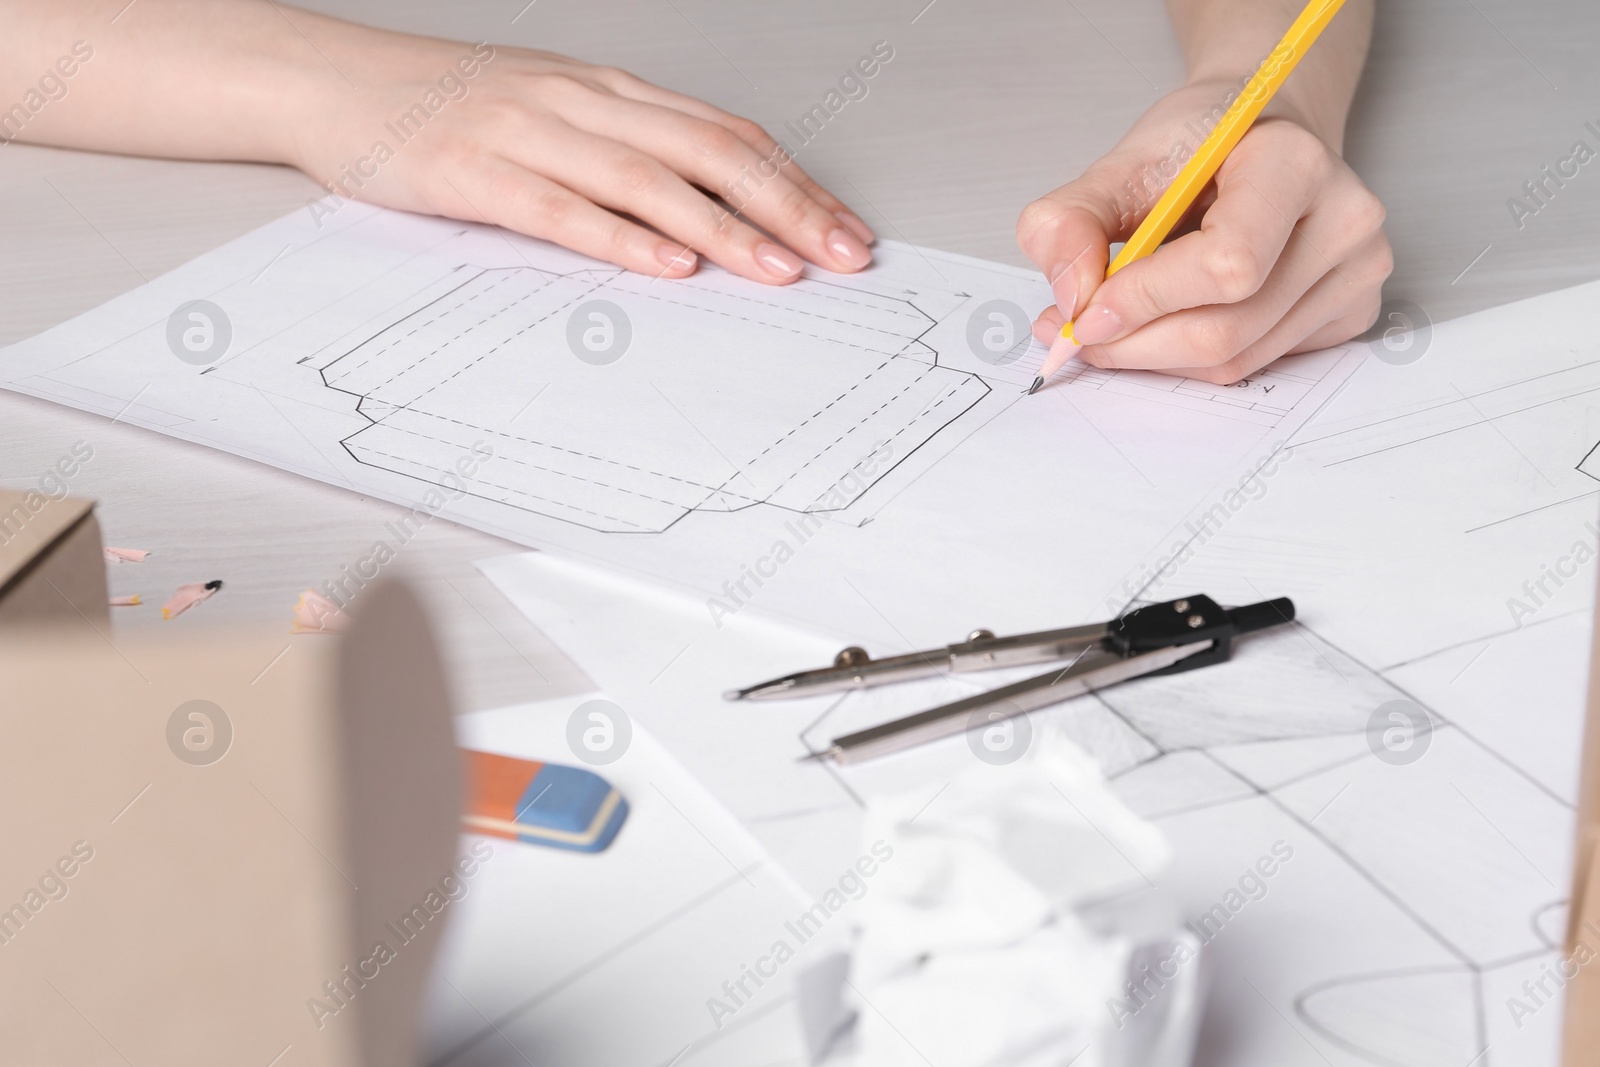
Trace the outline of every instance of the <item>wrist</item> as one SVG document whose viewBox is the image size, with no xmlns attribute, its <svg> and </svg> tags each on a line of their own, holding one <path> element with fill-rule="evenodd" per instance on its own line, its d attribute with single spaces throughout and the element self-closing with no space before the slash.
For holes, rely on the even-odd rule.
<svg viewBox="0 0 1600 1067">
<path fill-rule="evenodd" d="M 239 110 L 235 112 L 241 124 L 250 126 L 249 144 L 243 157 L 306 169 L 306 162 L 315 157 L 316 130 L 340 109 L 337 87 L 338 75 L 324 66 L 320 71 L 296 58 L 257 56 L 248 73 L 238 79 Z"/>
<path fill-rule="evenodd" d="M 369 151 L 376 142 L 393 136 L 384 125 L 406 110 L 406 106 L 437 90 L 440 77 L 454 72 L 462 59 L 472 59 L 478 51 L 473 45 L 370 29 L 327 19 L 317 40 L 329 59 L 300 69 L 285 93 L 280 115 L 274 118 L 272 137 L 281 154 L 281 161 L 301 169 L 320 182 L 332 177 L 332 172 L 349 161 L 342 156 L 354 150 Z"/>
<path fill-rule="evenodd" d="M 1292 80 L 1276 93 L 1263 110 L 1258 120 L 1273 119 L 1291 122 L 1311 132 L 1342 157 L 1346 118 L 1348 113 L 1347 103 L 1334 104 L 1311 98 L 1295 86 Z M 1240 91 L 1254 73 L 1254 68 L 1249 68 L 1248 72 L 1231 75 L 1208 73 L 1190 79 L 1186 88 L 1200 94 L 1201 99 L 1213 99 L 1212 113 L 1219 116 L 1237 97 Z"/>
<path fill-rule="evenodd" d="M 1278 119 L 1292 122 L 1311 132 L 1327 145 L 1334 154 L 1342 157 L 1348 106 L 1331 106 L 1325 102 L 1305 99 L 1302 95 L 1288 92 L 1287 89 L 1275 96 L 1262 113 L 1262 119 Z"/>
</svg>

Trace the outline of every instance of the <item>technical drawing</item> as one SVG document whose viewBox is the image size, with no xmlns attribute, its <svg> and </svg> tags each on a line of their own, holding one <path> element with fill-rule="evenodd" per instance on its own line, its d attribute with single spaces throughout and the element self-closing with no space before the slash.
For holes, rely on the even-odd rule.
<svg viewBox="0 0 1600 1067">
<path fill-rule="evenodd" d="M 341 441 L 356 462 L 436 483 L 476 440 L 489 440 L 500 463 L 516 467 L 475 484 L 474 495 L 606 533 L 658 533 L 695 511 L 734 511 L 762 503 L 798 513 L 843 510 L 892 468 L 980 401 L 991 387 L 973 372 L 945 367 L 921 338 L 937 321 L 912 302 L 827 283 L 802 281 L 785 289 L 782 303 L 737 294 L 739 314 L 726 310 L 730 297 L 714 276 L 666 286 L 622 271 L 586 270 L 564 275 L 521 267 L 482 270 L 319 369 L 326 387 L 358 397 L 357 410 L 372 423 Z M 691 353 L 665 372 L 666 386 L 618 377 L 609 391 L 588 388 L 596 371 L 569 352 L 569 318 L 595 296 L 621 302 L 637 344 L 665 336 L 697 341 Z M 511 428 L 487 415 L 483 397 L 527 373 L 552 378 L 551 397 Z M 618 407 L 616 390 L 630 390 L 662 417 L 628 422 L 607 414 Z M 804 361 L 803 375 L 777 365 L 786 360 Z"/>
<path fill-rule="evenodd" d="M 1404 693 L 1300 624 L 1294 629 L 1251 636 L 1246 653 L 1215 669 L 1232 675 L 1224 684 L 1198 671 L 1137 681 L 1070 701 L 1049 714 L 1051 724 L 1094 755 L 1128 803 L 1159 826 L 1209 810 L 1226 820 L 1227 809 L 1264 804 L 1294 828 L 1296 846 L 1325 848 L 1352 883 L 1365 885 L 1390 911 L 1389 921 L 1406 926 L 1445 963 L 1324 979 L 1299 990 L 1292 1002 L 1299 1021 L 1365 1064 L 1383 1067 L 1502 1062 L 1484 1051 L 1491 1001 L 1482 990 L 1486 973 L 1550 954 L 1548 936 L 1530 916 L 1547 915 L 1558 892 L 1535 868 L 1507 860 L 1507 845 L 1482 808 L 1499 820 L 1513 803 L 1523 820 L 1562 828 L 1571 808 L 1437 712 L 1425 755 L 1412 766 L 1392 767 L 1377 761 L 1367 746 L 1370 710 Z M 804 749 L 819 752 L 833 736 L 881 718 L 881 709 L 857 722 L 848 696 L 800 733 Z"/>
<path fill-rule="evenodd" d="M 981 361 L 951 347 L 963 332 L 954 318 L 972 302 L 969 294 L 928 287 L 881 293 L 864 284 L 803 279 L 771 295 L 752 295 L 741 281 L 711 267 L 670 285 L 617 269 L 579 269 L 564 273 L 532 266 L 484 267 L 461 261 L 443 289 L 413 307 L 401 306 L 351 347 L 301 364 L 320 374 L 323 388 L 356 397 L 355 412 L 368 423 L 339 441 L 355 463 L 436 485 L 448 480 L 452 463 L 478 441 L 488 441 L 501 463 L 467 490 L 475 497 L 605 534 L 661 534 L 692 513 L 735 512 L 760 504 L 795 513 L 850 511 L 891 470 L 975 408 L 994 388 L 1028 383 L 1045 350 L 1025 334 L 1003 359 Z M 1269 426 L 1290 412 L 1337 362 L 1337 353 L 1293 357 L 1229 387 L 1157 374 L 1073 365 L 1059 382 Z M 576 353 L 570 326 L 592 301 L 609 301 L 627 316 L 634 354 L 627 369 L 591 366 Z M 529 379 L 549 380 L 548 392 L 526 413 L 495 405 Z M 671 350 L 670 365 L 651 349 Z"/>
<path fill-rule="evenodd" d="M 1575 469 L 1596 481 L 1600 481 L 1600 454 L 1600 442 L 1596 442 L 1576 465 Z"/>
<path fill-rule="evenodd" d="M 1447 357 L 1412 368 L 1375 367 L 1293 447 L 1293 459 L 1219 531 L 1205 534 L 1181 572 L 1148 582 L 1127 607 L 1204 589 L 1228 604 L 1292 594 L 1303 613 L 1293 628 L 1252 635 L 1229 664 L 1104 690 L 1034 714 L 1093 754 L 1130 808 L 1168 831 L 1186 914 L 1201 914 L 1239 869 L 1231 858 L 1288 837 L 1297 853 L 1259 904 L 1208 946 L 1214 966 L 1211 1002 L 1216 1033 L 1197 1064 L 1328 1064 L 1334 1067 L 1519 1067 L 1556 1062 L 1561 1007 L 1548 986 L 1560 963 L 1568 878 L 1595 551 L 1594 484 L 1600 477 L 1592 399 L 1600 384 L 1590 288 L 1545 298 L 1537 313 L 1558 338 L 1508 361 L 1505 334 L 1537 310 L 1442 326 L 1435 340 Z M 967 679 L 915 682 L 885 696 L 844 695 L 806 724 L 782 727 L 796 754 L 820 752 L 835 737 L 969 692 Z M 839 820 L 833 813 L 918 773 L 931 805 L 964 754 L 954 741 L 919 764 L 822 766 L 826 786 L 785 819 Z M 1409 702 L 1428 722 L 1415 757 L 1380 755 L 1384 705 Z M 770 847 L 801 853 L 794 828 L 772 833 Z M 1524 581 L 1558 573 L 1532 600 Z M 1511 614 L 1507 598 L 1528 599 L 1534 613 Z M 881 599 L 882 611 L 908 614 L 902 600 Z"/>
<path fill-rule="evenodd" d="M 871 271 L 848 279 L 822 275 L 770 290 L 707 267 L 689 279 L 656 282 L 508 234 L 351 204 L 327 230 L 297 214 L 215 252 L 59 332 L 9 351 L 8 375 L 18 388 L 413 508 L 428 487 L 458 487 L 447 518 L 711 594 L 761 560 L 797 514 L 843 519 L 761 590 L 763 610 L 820 627 L 886 627 L 915 636 L 996 597 L 1053 612 L 1097 600 L 1167 538 L 1211 486 L 1224 484 L 1271 435 L 1292 433 L 1347 377 L 1339 351 L 1291 357 L 1233 387 L 1144 373 L 1075 367 L 1054 383 L 1093 403 L 1018 402 L 1044 350 L 1026 337 L 996 361 L 971 348 L 967 316 L 986 301 L 1005 300 L 1030 311 L 1049 302 L 1048 287 L 1034 274 L 884 242 Z M 1364 711 L 1315 700 L 1334 684 L 1299 632 L 1228 670 L 1278 670 L 1239 688 L 1273 695 L 1258 707 L 1223 706 L 1175 687 L 1083 701 L 1082 741 L 1124 781 L 1170 779 L 1168 817 L 1269 805 L 1298 824 L 1330 827 L 1324 840 L 1404 901 L 1412 895 L 1380 855 L 1367 854 L 1370 825 L 1341 826 L 1341 804 L 1319 817 L 1308 796 L 1360 741 Z M 163 330 L 172 305 L 203 294 L 231 317 L 235 346 L 204 370 L 173 357 Z M 573 345 L 571 326 L 590 301 L 609 301 L 628 316 L 631 345 L 617 362 L 587 361 Z M 455 465 L 483 441 L 495 455 L 463 488 Z M 1299 777 L 1262 774 L 1252 752 L 1281 763 L 1300 744 Z M 1311 997 L 1305 1015 L 1337 1031 L 1345 1014 Z M 1365 668 L 1346 669 L 1374 699 L 1394 691 Z"/>
</svg>

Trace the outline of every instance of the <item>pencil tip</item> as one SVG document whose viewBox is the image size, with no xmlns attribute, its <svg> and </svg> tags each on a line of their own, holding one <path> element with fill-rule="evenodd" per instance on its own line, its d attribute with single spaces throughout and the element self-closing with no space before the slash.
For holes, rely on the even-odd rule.
<svg viewBox="0 0 1600 1067">
<path fill-rule="evenodd" d="M 1031 385 L 1026 391 L 1026 395 L 1031 395 L 1037 392 L 1042 386 L 1045 380 L 1042 375 L 1036 376 Z"/>
</svg>

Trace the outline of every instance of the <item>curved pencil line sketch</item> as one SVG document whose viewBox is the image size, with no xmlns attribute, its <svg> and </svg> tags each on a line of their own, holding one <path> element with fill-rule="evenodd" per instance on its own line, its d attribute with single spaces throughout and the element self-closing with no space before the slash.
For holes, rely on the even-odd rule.
<svg viewBox="0 0 1600 1067">
<path fill-rule="evenodd" d="M 1480 975 L 1468 967 L 1447 966 L 1353 975 L 1322 982 L 1302 991 L 1294 1000 L 1295 1014 L 1322 1037 L 1376 1067 L 1422 1067 L 1427 1064 L 1483 1062 L 1479 1055 L 1484 1051 L 1482 1024 L 1483 1001 Z M 1417 1011 L 1418 1001 L 1427 1003 L 1432 1010 Z M 1476 1044 L 1466 1038 L 1469 1033 L 1477 1039 Z"/>
</svg>

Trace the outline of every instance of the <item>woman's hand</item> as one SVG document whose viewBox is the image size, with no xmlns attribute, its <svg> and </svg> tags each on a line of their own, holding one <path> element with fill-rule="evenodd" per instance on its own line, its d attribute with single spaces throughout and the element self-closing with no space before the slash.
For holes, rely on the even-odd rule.
<svg viewBox="0 0 1600 1067">
<path fill-rule="evenodd" d="M 799 278 L 804 259 L 835 272 L 855 272 L 870 263 L 871 231 L 844 204 L 813 181 L 759 125 L 697 100 L 658 87 L 620 70 L 594 66 L 554 54 L 511 48 L 457 44 L 349 27 L 341 49 L 345 62 L 370 75 L 352 75 L 356 88 L 330 75 L 321 79 L 323 101 L 308 109 L 309 120 L 295 128 L 291 162 L 344 195 L 407 210 L 498 224 L 647 275 L 681 277 L 695 271 L 698 253 L 737 275 L 772 285 Z M 392 150 L 382 163 L 373 158 L 378 141 Z M 713 191 L 735 210 L 724 208 L 705 191 Z"/>
<path fill-rule="evenodd" d="M 872 233 L 862 221 L 811 179 L 757 124 L 624 73 L 544 52 L 455 42 L 370 28 L 281 4 L 242 0 L 62 0 L 0 0 L 0 100 L 19 99 L 43 70 L 75 73 L 23 126 L 0 134 L 35 143 L 178 158 L 271 161 L 297 166 L 340 195 L 408 210 L 498 224 L 642 273 L 682 277 L 695 271 L 699 254 L 750 280 L 782 285 L 800 276 L 804 260 L 845 273 L 868 265 Z"/>
<path fill-rule="evenodd" d="M 1244 137 L 1217 171 L 1213 189 L 1194 206 L 1188 226 L 1154 253 L 1104 278 L 1111 243 L 1129 237 L 1203 136 L 1202 118 L 1221 108 L 1233 83 L 1215 81 L 1194 83 L 1156 103 L 1112 151 L 1075 180 L 1027 206 L 1018 223 L 1021 249 L 1046 272 L 1057 303 L 1040 314 L 1033 333 L 1045 345 L 1057 338 L 1065 315 L 1074 315 L 1074 338 L 1084 345 L 1076 357 L 1096 367 L 1150 369 L 1220 384 L 1236 382 L 1282 355 L 1326 347 L 1365 331 L 1378 317 L 1382 284 L 1393 267 L 1381 203 L 1329 145 L 1278 100 Z"/>
</svg>

